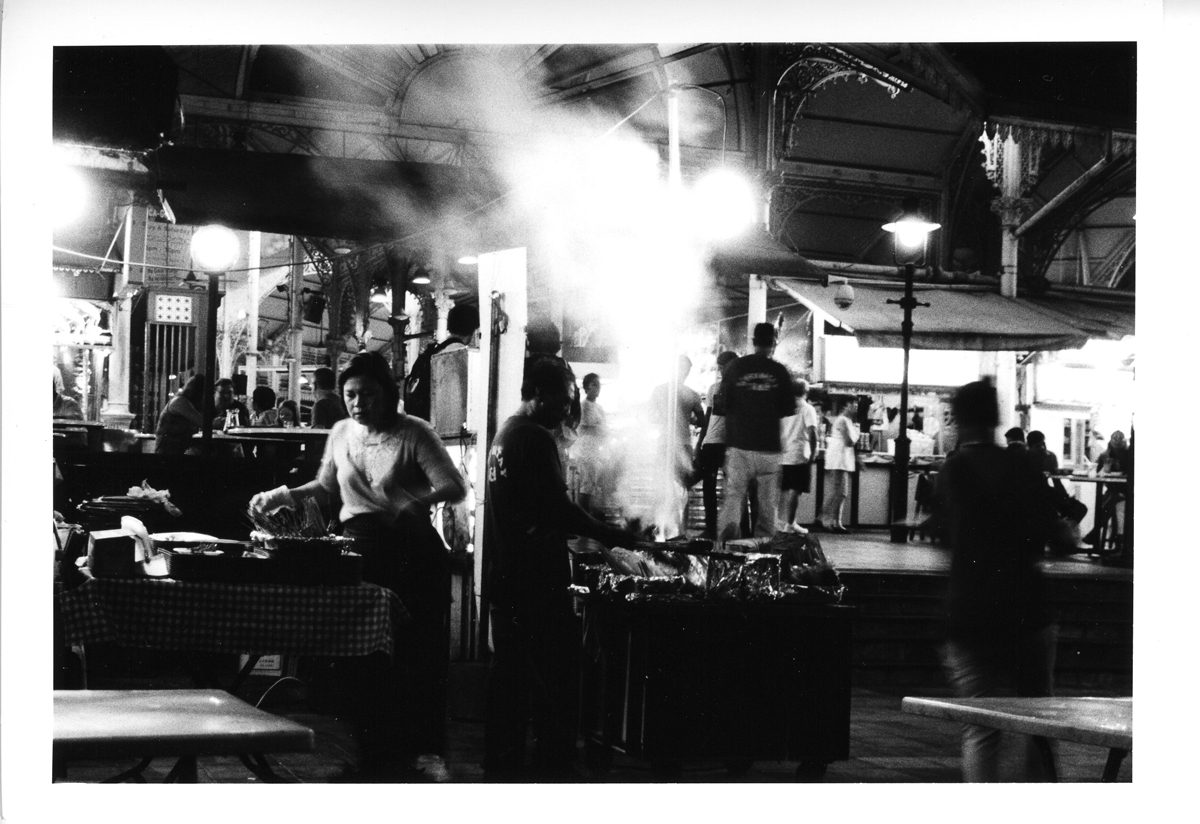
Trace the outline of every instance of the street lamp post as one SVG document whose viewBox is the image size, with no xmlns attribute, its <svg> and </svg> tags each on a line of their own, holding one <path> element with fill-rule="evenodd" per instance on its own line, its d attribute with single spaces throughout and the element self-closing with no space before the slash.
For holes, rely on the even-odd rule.
<svg viewBox="0 0 1200 824">
<path fill-rule="evenodd" d="M 893 234 L 895 261 L 902 265 L 904 277 L 904 295 L 898 300 L 888 300 L 887 303 L 899 305 L 903 311 L 902 331 L 903 365 L 898 432 L 895 442 L 893 475 L 890 489 L 891 495 L 890 540 L 895 543 L 907 543 L 908 479 L 910 460 L 910 440 L 907 434 L 909 403 L 909 366 L 913 325 L 911 312 L 918 306 L 929 307 L 928 303 L 917 301 L 914 295 L 915 266 L 924 264 L 929 233 L 939 228 L 939 224 L 927 222 L 918 212 L 914 203 L 906 202 L 903 215 L 897 221 L 886 224 L 881 228 Z"/>
<path fill-rule="evenodd" d="M 202 431 L 203 447 L 206 454 L 210 451 L 212 435 L 212 423 L 214 415 L 214 391 L 216 376 L 216 350 L 217 316 L 220 300 L 220 279 L 236 262 L 241 251 L 236 235 L 225 226 L 209 225 L 197 229 L 191 240 L 191 254 L 194 264 L 206 272 L 208 277 L 207 294 L 208 301 L 204 359 L 205 381 L 205 393 L 202 411 Z"/>
</svg>

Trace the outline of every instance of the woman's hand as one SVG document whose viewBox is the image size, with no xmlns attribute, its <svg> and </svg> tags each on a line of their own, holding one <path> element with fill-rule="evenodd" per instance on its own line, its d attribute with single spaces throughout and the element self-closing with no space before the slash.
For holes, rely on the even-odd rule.
<svg viewBox="0 0 1200 824">
<path fill-rule="evenodd" d="M 291 490 L 284 485 L 274 489 L 258 493 L 250 499 L 249 505 L 252 510 L 259 513 L 268 513 L 284 507 L 296 508 L 296 502 Z"/>
</svg>

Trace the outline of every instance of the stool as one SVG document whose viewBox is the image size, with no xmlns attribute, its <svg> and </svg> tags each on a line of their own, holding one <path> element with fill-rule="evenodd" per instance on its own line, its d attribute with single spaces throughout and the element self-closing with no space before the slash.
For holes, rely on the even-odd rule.
<svg viewBox="0 0 1200 824">
<path fill-rule="evenodd" d="M 302 752 L 314 749 L 314 732 L 294 721 L 269 714 L 221 690 L 54 690 L 53 778 L 66 779 L 66 764 L 72 760 L 142 758 L 138 765 L 103 782 L 142 781 L 141 773 L 155 757 L 179 758 L 165 782 L 197 782 L 196 757 L 208 755 L 238 755 L 247 768 L 267 781 L 280 781 L 260 754 L 266 752 Z"/>
</svg>

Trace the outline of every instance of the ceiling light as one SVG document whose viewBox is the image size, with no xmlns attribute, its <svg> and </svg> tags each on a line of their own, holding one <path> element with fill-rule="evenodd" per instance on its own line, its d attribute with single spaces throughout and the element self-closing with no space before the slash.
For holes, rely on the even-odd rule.
<svg viewBox="0 0 1200 824">
<path fill-rule="evenodd" d="M 415 285 L 425 285 L 430 283 L 430 277 L 427 271 L 423 269 L 417 271 L 411 280 L 411 283 Z"/>
<path fill-rule="evenodd" d="M 460 265 L 469 266 L 476 265 L 478 262 L 478 257 L 473 255 L 465 255 L 461 257 L 457 261 Z"/>
<path fill-rule="evenodd" d="M 374 287 L 371 294 L 370 300 L 375 303 L 388 304 L 392 301 L 390 291 L 385 284 L 381 283 Z"/>
</svg>

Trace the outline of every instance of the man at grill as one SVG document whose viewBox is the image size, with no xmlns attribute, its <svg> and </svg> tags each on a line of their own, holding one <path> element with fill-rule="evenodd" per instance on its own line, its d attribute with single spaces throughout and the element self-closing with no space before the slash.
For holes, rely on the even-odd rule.
<svg viewBox="0 0 1200 824">
<path fill-rule="evenodd" d="M 558 447 L 552 434 L 570 414 L 575 377 L 561 360 L 544 358 L 528 366 L 522 385 L 522 408 L 499 429 L 488 456 L 486 578 L 490 602 L 494 651 L 489 674 L 485 739 L 485 773 L 489 780 L 569 780 L 574 777 L 577 725 L 579 628 L 571 603 L 568 534 L 590 537 L 608 546 L 631 546 L 636 537 L 598 521 L 569 499 Z M 525 770 L 524 751 L 527 719 L 531 710 L 538 747 L 532 773 Z"/>
</svg>

